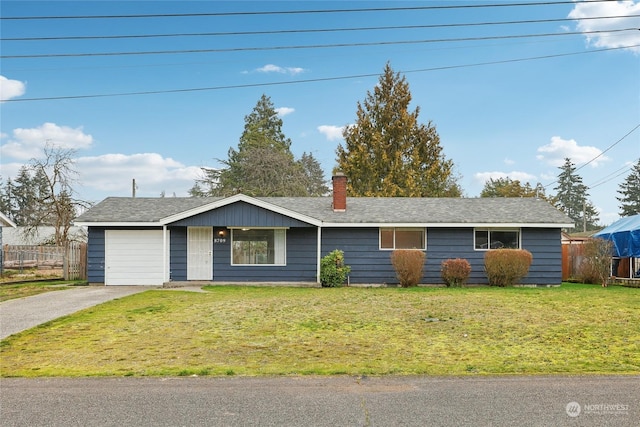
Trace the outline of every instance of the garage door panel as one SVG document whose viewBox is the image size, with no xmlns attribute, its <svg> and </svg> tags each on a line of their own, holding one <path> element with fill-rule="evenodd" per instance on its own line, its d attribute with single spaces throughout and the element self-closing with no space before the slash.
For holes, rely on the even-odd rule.
<svg viewBox="0 0 640 427">
<path fill-rule="evenodd" d="M 163 254 L 163 239 L 162 230 L 106 230 L 105 235 L 105 285 L 162 285 L 168 275 L 165 271 L 169 265 L 169 234 L 167 230 L 166 263 Z"/>
</svg>

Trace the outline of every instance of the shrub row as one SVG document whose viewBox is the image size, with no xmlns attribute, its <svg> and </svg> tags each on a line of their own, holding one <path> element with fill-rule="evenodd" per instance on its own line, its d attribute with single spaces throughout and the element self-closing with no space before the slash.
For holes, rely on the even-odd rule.
<svg viewBox="0 0 640 427">
<path fill-rule="evenodd" d="M 497 249 L 485 252 L 484 263 L 484 268 L 490 285 L 503 287 L 515 285 L 527 275 L 532 261 L 532 255 L 528 250 L 510 249 Z M 391 254 L 391 261 L 401 286 L 405 287 L 418 286 L 423 276 L 423 269 L 426 257 L 425 252 L 418 250 L 394 250 Z M 344 284 L 351 269 L 344 264 L 344 253 L 340 250 L 334 250 L 321 260 L 321 285 L 327 287 L 336 287 Z M 471 273 L 471 264 L 465 259 L 458 258 L 441 261 L 441 276 L 447 287 L 460 287 L 465 285 Z"/>
</svg>

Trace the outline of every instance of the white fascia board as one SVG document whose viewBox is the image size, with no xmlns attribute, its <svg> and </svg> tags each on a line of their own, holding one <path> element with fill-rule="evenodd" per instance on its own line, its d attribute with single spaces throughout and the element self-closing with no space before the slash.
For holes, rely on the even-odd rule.
<svg viewBox="0 0 640 427">
<path fill-rule="evenodd" d="M 345 228 L 383 227 L 395 227 L 414 228 L 418 227 L 437 228 L 518 228 L 573 228 L 574 224 L 538 223 L 323 223 L 322 227 Z"/>
<path fill-rule="evenodd" d="M 75 222 L 73 223 L 75 226 L 86 227 L 160 227 L 164 224 L 157 222 Z"/>
<path fill-rule="evenodd" d="M 14 228 L 17 228 L 17 225 L 9 218 L 1 212 L 0 213 L 0 226 L 6 226 Z"/>
<path fill-rule="evenodd" d="M 291 210 L 248 196 L 242 194 L 238 194 L 233 196 L 226 198 L 220 200 L 161 219 L 160 222 L 163 225 L 168 224 L 225 206 L 238 202 L 244 202 L 280 214 L 317 226 L 321 226 L 321 221 L 315 218 L 307 216 Z"/>
</svg>

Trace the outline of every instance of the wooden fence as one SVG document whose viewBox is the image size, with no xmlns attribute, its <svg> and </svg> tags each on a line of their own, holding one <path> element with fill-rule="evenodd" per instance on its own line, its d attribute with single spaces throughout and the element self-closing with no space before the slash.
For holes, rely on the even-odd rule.
<svg viewBox="0 0 640 427">
<path fill-rule="evenodd" d="M 4 245 L 2 249 L 3 251 L 3 269 L 21 270 L 29 269 L 48 270 L 55 272 L 59 271 L 60 277 L 66 280 L 85 280 L 87 277 L 87 244 L 80 242 L 69 242 L 66 247 L 58 246 L 18 245 Z"/>
</svg>

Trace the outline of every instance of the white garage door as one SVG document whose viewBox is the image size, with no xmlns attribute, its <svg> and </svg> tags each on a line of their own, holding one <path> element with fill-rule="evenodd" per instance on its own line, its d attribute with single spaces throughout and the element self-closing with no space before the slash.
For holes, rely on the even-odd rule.
<svg viewBox="0 0 640 427">
<path fill-rule="evenodd" d="M 167 252 L 166 263 L 163 254 L 163 237 L 162 230 L 105 230 L 105 285 L 162 285 L 168 276 L 164 271 L 169 269 L 169 259 L 168 255 L 169 241 L 169 234 L 168 230 L 166 248 Z"/>
</svg>

